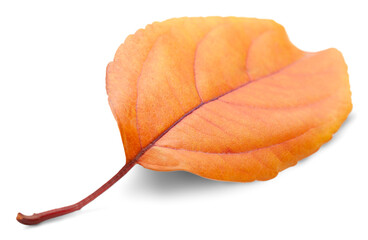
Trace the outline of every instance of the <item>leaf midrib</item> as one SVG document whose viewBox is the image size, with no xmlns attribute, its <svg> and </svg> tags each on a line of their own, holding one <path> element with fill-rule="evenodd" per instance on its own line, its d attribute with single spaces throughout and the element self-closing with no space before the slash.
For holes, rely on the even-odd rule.
<svg viewBox="0 0 368 240">
<path fill-rule="evenodd" d="M 247 82 L 223 94 L 216 97 L 205 102 L 201 102 L 200 104 L 189 111 L 177 120 L 170 126 L 157 137 L 149 144 L 145 147 L 141 149 L 141 150 L 131 162 L 137 162 L 143 154 L 149 150 L 150 148 L 154 146 L 156 142 L 160 140 L 163 136 L 179 123 L 185 118 L 204 105 L 210 103 L 219 99 L 220 98 L 249 85 L 250 84 L 263 80 L 263 79 L 271 77 L 287 69 L 309 56 L 311 56 L 309 54 L 305 54 L 305 55 L 301 57 L 292 63 L 276 71 L 265 76 L 259 78 L 252 81 Z"/>
</svg>

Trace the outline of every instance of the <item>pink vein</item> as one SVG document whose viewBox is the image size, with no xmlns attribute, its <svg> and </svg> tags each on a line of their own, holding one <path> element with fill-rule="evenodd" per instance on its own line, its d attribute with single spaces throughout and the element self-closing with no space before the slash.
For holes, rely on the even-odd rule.
<svg viewBox="0 0 368 240">
<path fill-rule="evenodd" d="M 150 53 L 153 47 L 156 44 L 158 37 L 152 45 L 150 49 L 147 53 L 147 55 L 142 65 L 140 73 L 137 79 L 136 90 L 136 103 L 135 107 L 136 117 L 136 125 L 137 131 L 140 147 L 141 150 L 142 148 L 141 139 L 140 135 L 140 131 L 138 117 L 138 100 L 139 86 L 140 78 L 141 78 L 144 67 L 148 59 Z M 138 153 L 137 157 L 139 155 Z"/>
<path fill-rule="evenodd" d="M 136 103 L 135 107 L 136 117 L 136 125 L 137 131 L 140 147 L 141 150 L 142 148 L 141 139 L 140 135 L 140 131 L 138 119 L 138 97 L 139 81 L 141 77 L 142 73 L 143 67 L 146 61 L 147 61 L 148 55 L 147 56 L 147 57 L 144 62 L 142 66 L 142 68 L 139 76 L 137 80 L 136 95 Z"/>
<path fill-rule="evenodd" d="M 203 100 L 200 94 L 197 83 L 196 72 L 196 65 L 197 53 L 198 47 L 201 42 L 203 39 L 198 43 L 198 45 L 196 47 L 195 52 L 193 65 L 194 79 L 195 84 L 195 88 L 199 97 L 201 101 L 202 104 L 203 102 Z"/>
<path fill-rule="evenodd" d="M 172 94 L 177 101 L 180 106 L 180 107 L 184 113 L 184 109 L 181 102 L 172 86 L 169 80 L 166 78 L 167 85 L 168 85 Z"/>
<path fill-rule="evenodd" d="M 229 136 L 233 136 L 234 138 L 234 135 L 229 134 L 227 131 L 220 126 L 219 126 L 212 121 L 206 118 L 199 114 L 196 114 L 196 116 L 197 116 L 210 124 L 214 126 L 222 131 L 227 135 Z"/>
<path fill-rule="evenodd" d="M 311 106 L 326 100 L 332 97 L 334 95 L 329 95 L 325 96 L 315 100 L 312 102 L 297 104 L 292 106 L 288 106 L 272 107 L 268 107 L 262 106 L 252 105 L 245 103 L 239 103 L 229 102 L 222 99 L 218 99 L 218 101 L 220 101 L 226 104 L 227 104 L 239 107 L 246 107 L 259 109 L 270 110 L 274 110 L 291 109 Z"/>
<path fill-rule="evenodd" d="M 200 94 L 198 87 L 196 73 L 196 63 L 198 48 L 202 42 L 204 38 L 205 39 L 208 35 L 209 33 L 213 31 L 213 29 L 209 31 L 208 31 L 200 40 L 196 46 L 195 51 L 193 65 L 193 69 L 194 77 L 195 87 L 198 95 L 201 101 L 202 104 L 204 102 Z M 219 27 L 218 25 L 215 29 Z"/>
<path fill-rule="evenodd" d="M 254 41 L 260 37 L 260 36 L 264 34 L 264 33 L 262 34 L 255 39 L 252 39 L 252 41 L 250 43 L 246 57 L 245 64 L 245 72 L 248 78 L 248 81 L 252 81 L 252 79 L 248 71 L 248 67 L 249 55 L 251 47 L 252 46 L 253 46 Z"/>
<path fill-rule="evenodd" d="M 211 137 L 215 137 L 215 135 L 212 135 L 205 132 L 201 129 L 193 126 L 193 125 L 188 124 L 187 122 L 183 122 L 183 124 L 188 126 L 188 127 L 192 128 L 197 131 L 203 134 Z M 189 134 L 187 132 L 183 131 L 185 134 Z"/>
<path fill-rule="evenodd" d="M 312 130 L 316 128 L 317 127 L 311 127 L 302 133 L 296 136 L 281 142 L 277 143 L 276 143 L 262 147 L 249 150 L 241 152 L 236 152 L 232 153 L 226 152 L 228 153 L 218 152 L 208 152 L 197 150 L 193 150 L 181 148 L 167 147 L 169 146 L 153 145 L 156 147 L 169 149 L 181 151 L 195 152 L 199 153 L 210 154 L 229 155 L 244 154 L 249 153 L 260 150 L 268 148 L 279 145 L 284 143 L 289 142 L 298 138 L 304 135 L 305 135 Z"/>
</svg>

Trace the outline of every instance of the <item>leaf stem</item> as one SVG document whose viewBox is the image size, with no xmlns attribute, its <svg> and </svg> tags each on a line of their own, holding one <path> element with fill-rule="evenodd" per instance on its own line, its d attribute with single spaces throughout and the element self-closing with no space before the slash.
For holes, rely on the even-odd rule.
<svg viewBox="0 0 368 240">
<path fill-rule="evenodd" d="M 34 225 L 42 222 L 46 220 L 50 219 L 70 213 L 79 210 L 92 201 L 108 189 L 124 176 L 135 164 L 136 160 L 134 159 L 123 166 L 116 175 L 115 175 L 108 181 L 98 189 L 94 192 L 82 200 L 72 205 L 43 212 L 34 214 L 29 216 L 18 213 L 16 218 L 18 222 L 27 225 Z"/>
</svg>

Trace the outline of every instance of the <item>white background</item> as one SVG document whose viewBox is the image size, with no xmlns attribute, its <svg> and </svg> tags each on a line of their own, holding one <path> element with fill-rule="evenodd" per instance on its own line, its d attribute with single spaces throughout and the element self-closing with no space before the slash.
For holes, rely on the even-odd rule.
<svg viewBox="0 0 368 240">
<path fill-rule="evenodd" d="M 362 1 L 233 1 L 135 1 L 85 1 L 0 1 L 0 175 L 0 239 L 156 239 L 368 239 L 368 188 L 367 125 L 368 65 L 367 8 Z M 119 46 L 128 35 L 150 23 L 174 17 L 212 15 L 253 17 L 274 19 L 285 27 L 292 42 L 303 50 L 316 52 L 333 46 L 342 52 L 348 65 L 353 99 L 353 111 L 333 139 L 313 155 L 281 173 L 274 179 L 266 182 L 232 183 L 212 181 L 184 172 L 154 172 L 137 165 L 118 183 L 81 211 L 32 227 L 22 225 L 14 220 L 18 211 L 29 214 L 67 205 L 78 201 L 99 187 L 121 168 L 125 162 L 123 149 L 117 125 L 110 111 L 105 90 L 105 68 Z"/>
</svg>

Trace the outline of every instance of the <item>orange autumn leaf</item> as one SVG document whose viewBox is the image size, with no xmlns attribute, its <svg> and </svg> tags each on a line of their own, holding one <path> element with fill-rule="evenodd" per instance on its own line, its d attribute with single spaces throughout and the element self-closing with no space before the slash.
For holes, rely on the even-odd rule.
<svg viewBox="0 0 368 240">
<path fill-rule="evenodd" d="M 340 52 L 333 48 L 315 53 L 303 52 L 291 44 L 282 26 L 270 20 L 227 17 L 208 17 L 204 18 L 180 18 L 152 24 L 128 37 L 118 50 L 113 61 L 108 65 L 106 80 L 110 106 L 118 124 L 124 145 L 127 163 L 120 171 L 101 187 L 81 201 L 72 205 L 28 216 L 18 213 L 17 220 L 21 223 L 31 225 L 81 209 L 105 191 L 121 178 L 137 163 L 147 168 L 160 171 L 184 170 L 208 178 L 227 181 L 242 181 L 267 180 L 318 150 L 322 144 L 330 140 L 351 111 L 352 105 L 346 64 Z"/>
<path fill-rule="evenodd" d="M 303 52 L 291 44 L 283 27 L 273 21 L 261 19 L 208 17 L 209 18 L 180 18 L 150 25 L 127 38 L 117 51 L 114 61 L 109 64 L 107 70 L 107 89 L 110 105 L 119 126 L 125 149 L 127 162 L 134 161 L 147 168 L 161 171 L 184 170 L 207 178 L 230 181 L 240 181 L 267 180 L 273 178 L 281 171 L 318 150 L 320 146 L 329 140 L 347 117 L 352 107 L 346 64 L 340 52 L 335 49 L 330 49 L 315 53 Z"/>
</svg>

